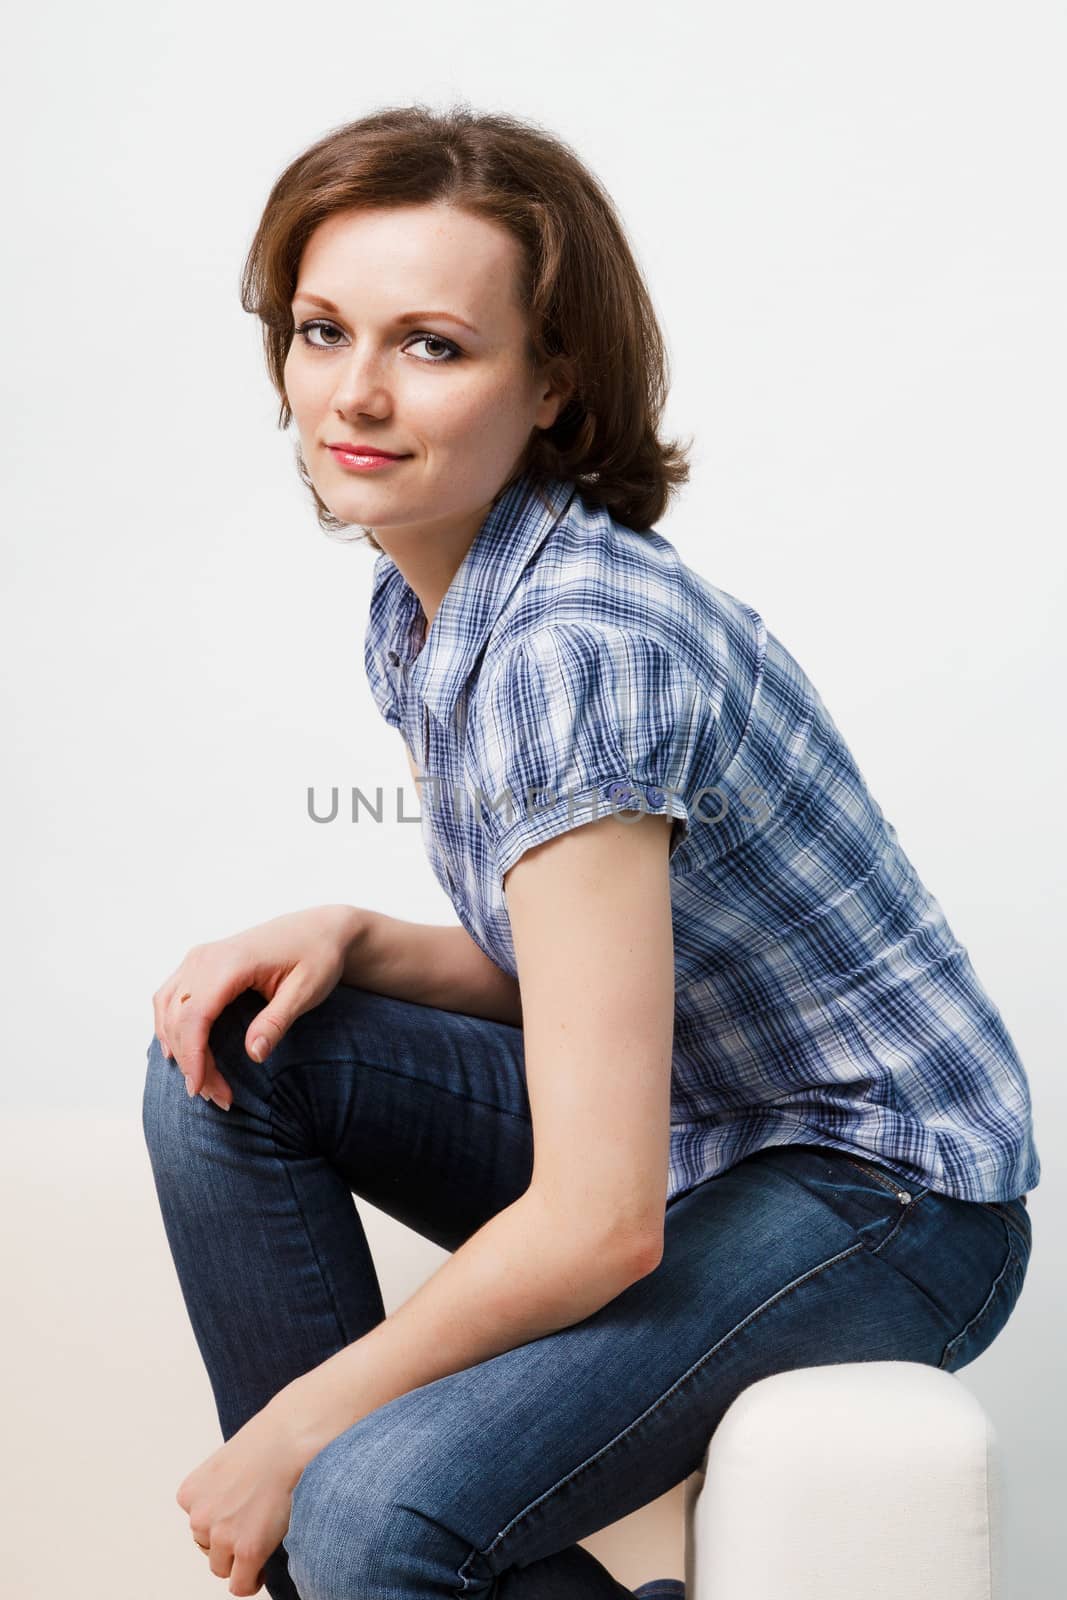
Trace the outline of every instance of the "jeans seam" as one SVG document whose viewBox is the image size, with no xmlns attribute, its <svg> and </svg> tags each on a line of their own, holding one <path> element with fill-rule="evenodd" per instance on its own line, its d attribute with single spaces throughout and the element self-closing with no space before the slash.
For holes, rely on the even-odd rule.
<svg viewBox="0 0 1067 1600">
<path fill-rule="evenodd" d="M 1019 1222 L 1016 1216 L 1005 1211 L 1003 1207 L 1013 1202 L 988 1202 L 989 1209 L 993 1210 L 1007 1227 L 1014 1233 L 1016 1237 L 1023 1245 L 1028 1247 L 1030 1242 L 1027 1234 Z"/>
<path fill-rule="evenodd" d="M 946 1345 L 939 1363 L 939 1369 L 943 1369 L 963 1339 L 977 1328 L 995 1303 L 1001 1283 L 1010 1269 L 1022 1259 L 1016 1249 L 1015 1243 L 1007 1224 L 1001 1219 L 1007 1242 L 1007 1256 L 996 1276 L 982 1305 L 974 1315 L 953 1337 Z"/>
<path fill-rule="evenodd" d="M 484 1550 L 472 1551 L 460 1572 L 465 1584 L 464 1570 L 477 1555 L 487 1559 L 505 1538 L 512 1534 L 522 1521 L 620 1443 L 670 1398 L 733 1339 L 756 1319 L 801 1285 L 838 1263 L 860 1253 L 869 1254 L 862 1242 L 857 1243 L 815 1265 L 779 1289 L 745 1316 L 682 1374 L 670 1387 L 613 1437 L 516 1514 L 494 1538 Z"/>
</svg>

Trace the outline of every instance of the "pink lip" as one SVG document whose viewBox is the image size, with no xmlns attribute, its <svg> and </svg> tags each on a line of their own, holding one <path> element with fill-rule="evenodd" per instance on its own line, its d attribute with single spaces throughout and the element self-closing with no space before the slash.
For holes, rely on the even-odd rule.
<svg viewBox="0 0 1067 1600">
<path fill-rule="evenodd" d="M 381 470 L 408 457 L 393 455 L 375 450 L 361 449 L 353 449 L 342 446 L 331 445 L 327 447 L 338 463 L 347 470 L 362 472 Z"/>
</svg>

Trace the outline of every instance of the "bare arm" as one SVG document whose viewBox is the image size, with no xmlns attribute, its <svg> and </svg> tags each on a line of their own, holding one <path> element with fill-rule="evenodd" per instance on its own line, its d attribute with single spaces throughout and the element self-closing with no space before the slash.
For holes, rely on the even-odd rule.
<svg viewBox="0 0 1067 1600">
<path fill-rule="evenodd" d="M 529 851 L 508 873 L 509 907 L 521 977 L 527 986 L 526 1069 L 534 1129 L 535 1161 L 529 1188 L 469 1237 L 404 1305 L 368 1333 L 281 1390 L 270 1404 L 287 1422 L 306 1460 L 368 1412 L 407 1392 L 586 1318 L 657 1266 L 661 1258 L 668 1165 L 674 978 L 667 829 L 662 818 L 642 817 L 636 824 L 605 817 Z"/>
<path fill-rule="evenodd" d="M 461 926 L 428 925 L 397 919 L 382 913 L 364 910 L 358 911 L 340 982 L 399 999 L 519 1026 L 523 1024 L 518 982 L 495 965 Z"/>
</svg>

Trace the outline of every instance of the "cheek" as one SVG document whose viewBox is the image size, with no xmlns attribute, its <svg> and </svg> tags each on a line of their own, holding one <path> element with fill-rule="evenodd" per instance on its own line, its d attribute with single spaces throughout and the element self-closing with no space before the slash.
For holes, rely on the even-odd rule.
<svg viewBox="0 0 1067 1600">
<path fill-rule="evenodd" d="M 439 390 L 427 393 L 425 388 L 413 403 L 426 427 L 439 440 L 512 434 L 520 424 L 522 412 L 515 382 L 500 374 L 487 381 L 486 376 L 473 374 L 467 376 L 457 375 L 452 382 L 440 384 Z"/>
<path fill-rule="evenodd" d="M 321 410 L 321 399 L 318 392 L 322 383 L 316 383 L 315 376 L 299 358 L 291 354 L 283 369 L 283 381 L 286 395 L 298 429 L 303 433 L 307 426 L 314 423 L 317 412 Z"/>
</svg>

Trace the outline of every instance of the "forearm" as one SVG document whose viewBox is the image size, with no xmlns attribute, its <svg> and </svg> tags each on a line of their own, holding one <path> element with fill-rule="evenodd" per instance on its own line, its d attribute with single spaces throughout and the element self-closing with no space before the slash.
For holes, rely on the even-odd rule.
<svg viewBox="0 0 1067 1600">
<path fill-rule="evenodd" d="M 522 1016 L 518 983 L 490 960 L 462 927 L 436 926 L 406 921 L 373 911 L 360 911 L 356 915 L 341 982 L 395 998 L 521 1026 Z"/>
<path fill-rule="evenodd" d="M 574 1219 L 562 1219 L 551 1211 L 538 1191 L 531 1189 L 484 1224 L 398 1310 L 358 1340 L 283 1389 L 274 1400 L 295 1417 L 307 1460 L 370 1411 L 413 1389 L 571 1325 L 594 1313 L 653 1267 L 647 1252 L 639 1253 L 631 1240 L 584 1238 Z"/>
</svg>

